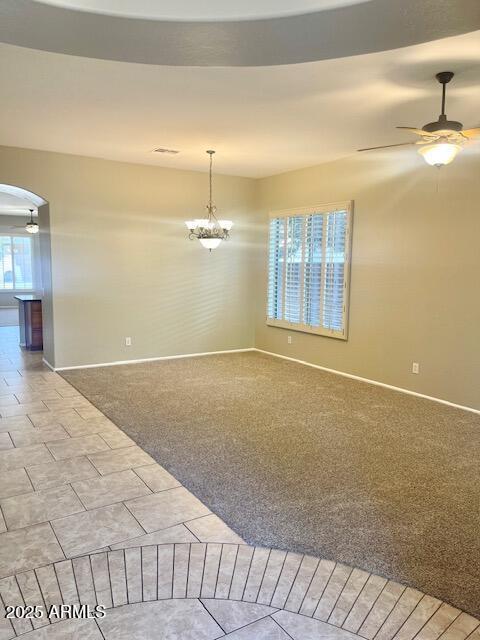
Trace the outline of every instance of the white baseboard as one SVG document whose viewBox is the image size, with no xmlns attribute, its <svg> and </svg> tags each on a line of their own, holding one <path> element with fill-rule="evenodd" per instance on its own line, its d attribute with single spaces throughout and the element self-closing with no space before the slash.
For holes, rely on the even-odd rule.
<svg viewBox="0 0 480 640">
<path fill-rule="evenodd" d="M 128 364 L 133 364 L 147 362 L 178 359 L 193 357 L 199 357 L 213 355 L 233 353 L 255 351 L 255 348 L 251 347 L 252 348 L 247 348 L 224 350 L 208 352 L 199 352 L 195 353 L 156 357 L 139 359 L 134 359 L 101 363 L 72 366 L 53 368 L 44 360 L 45 364 L 50 367 L 55 371 L 63 371 L 80 369 L 113 366 Z"/>
<path fill-rule="evenodd" d="M 88 368 L 93 368 L 158 361 L 179 359 L 193 357 L 200 357 L 212 355 L 255 351 L 286 360 L 352 379 L 389 389 L 406 394 L 422 398 L 480 415 L 480 410 L 471 407 L 458 404 L 449 401 L 385 383 L 312 363 L 261 349 L 251 347 L 246 348 L 195 353 L 127 360 L 72 366 L 54 368 L 47 360 L 43 359 L 44 364 L 53 371 L 64 371 Z"/>
<path fill-rule="evenodd" d="M 51 371 L 55 371 L 55 368 L 44 358 L 42 358 L 43 365 L 44 363 Z"/>
<path fill-rule="evenodd" d="M 363 382 L 389 389 L 406 394 L 426 399 L 456 408 L 471 412 L 476 414 L 480 414 L 480 410 L 470 407 L 453 403 L 449 401 L 403 388 L 391 385 L 374 380 L 337 370 L 318 365 L 305 361 L 297 359 L 261 349 L 256 348 L 255 351 L 279 358 L 294 362 L 331 373 Z"/>
</svg>

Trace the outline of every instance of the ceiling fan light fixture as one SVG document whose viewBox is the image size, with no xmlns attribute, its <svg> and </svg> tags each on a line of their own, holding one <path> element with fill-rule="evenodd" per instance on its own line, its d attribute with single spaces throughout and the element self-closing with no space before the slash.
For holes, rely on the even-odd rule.
<svg viewBox="0 0 480 640">
<path fill-rule="evenodd" d="M 429 145 L 424 146 L 419 149 L 419 153 L 423 156 L 428 165 L 440 167 L 451 163 L 462 149 L 461 145 L 443 141 L 439 141 Z"/>
<path fill-rule="evenodd" d="M 39 229 L 38 223 L 29 221 L 28 223 L 27 221 L 25 228 L 27 232 L 31 234 L 35 234 L 38 233 Z"/>
<path fill-rule="evenodd" d="M 419 136 L 421 140 L 359 149 L 358 151 L 369 151 L 394 147 L 408 146 L 417 144 L 424 145 L 419 151 L 429 165 L 439 167 L 451 163 L 469 140 L 480 137 L 480 127 L 464 129 L 462 123 L 457 121 L 448 119 L 446 112 L 446 85 L 454 78 L 454 73 L 450 71 L 437 73 L 436 79 L 442 86 L 441 111 L 438 120 L 425 124 L 422 129 L 406 126 L 398 126 L 397 129 L 405 130 Z"/>
<path fill-rule="evenodd" d="M 26 231 L 31 234 L 35 234 L 39 232 L 39 227 L 38 223 L 33 220 L 33 214 L 34 210 L 33 209 L 29 209 L 30 213 L 30 220 L 26 222 L 25 229 Z"/>
</svg>

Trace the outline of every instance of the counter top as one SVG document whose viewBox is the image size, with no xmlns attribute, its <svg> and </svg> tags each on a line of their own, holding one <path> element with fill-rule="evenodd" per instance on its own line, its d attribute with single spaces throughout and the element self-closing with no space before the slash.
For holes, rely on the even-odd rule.
<svg viewBox="0 0 480 640">
<path fill-rule="evenodd" d="M 42 300 L 41 296 L 40 296 L 36 294 L 25 294 L 23 295 L 15 295 L 14 298 L 20 301 L 26 302 L 27 301 L 40 301 Z"/>
</svg>

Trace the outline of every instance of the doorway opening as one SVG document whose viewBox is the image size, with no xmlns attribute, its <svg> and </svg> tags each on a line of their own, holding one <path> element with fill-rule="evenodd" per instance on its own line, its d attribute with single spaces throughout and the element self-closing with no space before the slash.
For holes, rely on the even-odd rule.
<svg viewBox="0 0 480 640">
<path fill-rule="evenodd" d="M 41 352 L 46 346 L 53 360 L 52 327 L 50 251 L 49 211 L 47 201 L 40 196 L 19 186 L 0 184 L 0 347 L 12 351 L 15 347 L 24 350 Z"/>
</svg>

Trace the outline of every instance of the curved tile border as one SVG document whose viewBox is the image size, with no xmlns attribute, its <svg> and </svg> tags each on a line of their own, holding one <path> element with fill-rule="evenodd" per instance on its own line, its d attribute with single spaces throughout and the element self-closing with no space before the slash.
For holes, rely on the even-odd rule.
<svg viewBox="0 0 480 640">
<path fill-rule="evenodd" d="M 4 605 L 38 605 L 42 607 L 64 604 L 104 605 L 106 609 L 141 602 L 171 599 L 218 599 L 262 604 L 325 622 L 369 640 L 453 640 L 480 639 L 480 621 L 473 617 L 435 598 L 381 577 L 331 561 L 294 553 L 244 545 L 205 543 L 181 543 L 138 547 L 92 554 L 58 562 L 0 580 L 0 595 Z M 2 617 L 0 638 L 15 637 L 49 623 L 45 620 L 13 620 L 13 625 Z"/>
</svg>

